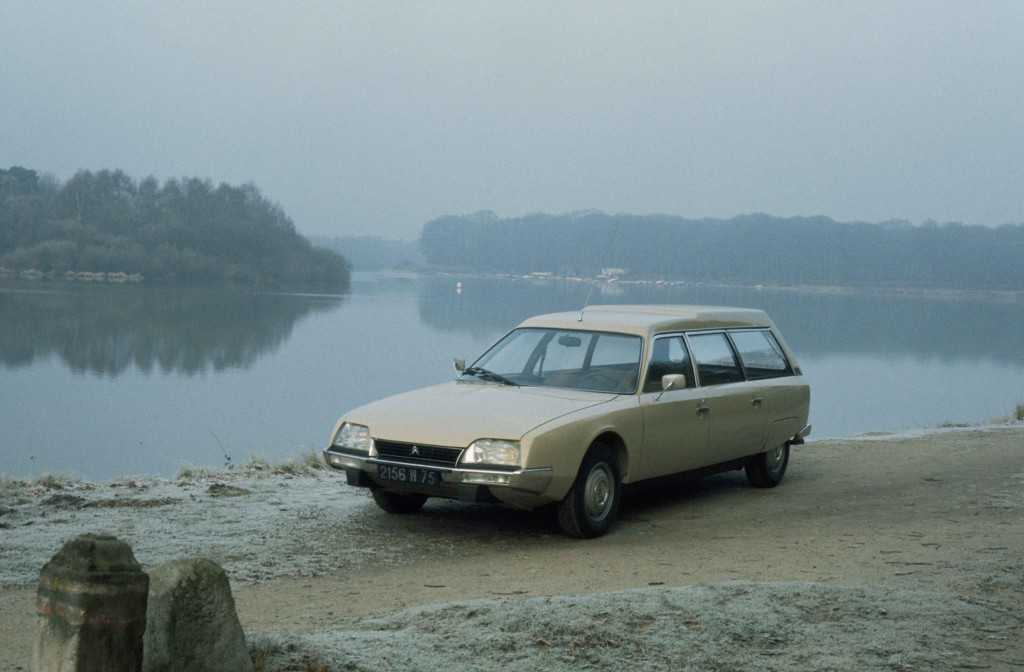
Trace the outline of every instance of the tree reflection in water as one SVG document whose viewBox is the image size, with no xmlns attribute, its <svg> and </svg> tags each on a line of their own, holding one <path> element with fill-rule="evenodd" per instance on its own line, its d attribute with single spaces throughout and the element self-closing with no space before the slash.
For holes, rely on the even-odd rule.
<svg viewBox="0 0 1024 672">
<path fill-rule="evenodd" d="M 309 314 L 337 309 L 344 301 L 344 296 L 264 294 L 243 291 L 183 288 L 93 287 L 50 290 L 0 290 L 0 366 L 18 369 L 55 354 L 70 370 L 114 377 L 129 369 L 193 375 L 210 371 L 250 368 L 261 356 L 274 352 L 289 338 L 296 323 Z"/>
</svg>

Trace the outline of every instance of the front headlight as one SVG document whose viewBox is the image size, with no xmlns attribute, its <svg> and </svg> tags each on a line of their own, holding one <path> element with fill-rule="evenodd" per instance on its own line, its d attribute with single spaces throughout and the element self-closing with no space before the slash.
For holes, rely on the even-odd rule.
<svg viewBox="0 0 1024 672">
<path fill-rule="evenodd" d="M 460 464 L 465 465 L 487 465 L 510 466 L 521 466 L 521 456 L 520 445 L 518 441 L 513 441 L 494 439 L 481 439 L 474 442 L 464 451 Z"/>
<path fill-rule="evenodd" d="M 351 423 L 345 422 L 341 426 L 336 433 L 332 442 L 332 446 L 362 452 L 370 455 L 374 453 L 372 439 L 370 435 L 368 427 Z"/>
</svg>

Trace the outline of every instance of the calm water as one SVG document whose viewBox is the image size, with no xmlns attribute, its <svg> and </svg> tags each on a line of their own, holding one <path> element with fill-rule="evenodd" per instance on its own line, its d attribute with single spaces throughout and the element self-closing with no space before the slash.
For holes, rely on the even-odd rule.
<svg viewBox="0 0 1024 672">
<path fill-rule="evenodd" d="M 0 287 L 0 475 L 30 476 L 49 471 L 99 478 L 141 473 L 173 475 L 182 464 L 217 466 L 258 456 L 274 460 L 323 445 L 336 417 L 348 408 L 398 391 L 451 379 L 451 356 L 473 357 L 526 315 L 580 307 L 589 287 L 570 284 L 464 278 L 462 294 L 455 292 L 455 278 L 357 274 L 348 296 L 256 295 L 236 292 L 125 287 L 80 287 L 42 284 Z M 592 303 L 716 303 L 765 308 L 773 316 L 796 351 L 812 384 L 812 418 L 816 437 L 918 428 L 949 422 L 976 422 L 1007 414 L 1024 398 L 1024 305 L 854 296 L 834 297 L 740 290 L 622 286 L 594 292 Z"/>
</svg>

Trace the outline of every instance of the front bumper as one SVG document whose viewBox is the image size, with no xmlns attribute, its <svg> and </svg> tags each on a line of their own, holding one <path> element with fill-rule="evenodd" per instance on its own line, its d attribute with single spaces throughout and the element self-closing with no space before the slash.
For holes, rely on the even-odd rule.
<svg viewBox="0 0 1024 672">
<path fill-rule="evenodd" d="M 355 485 L 367 485 L 377 482 L 377 465 L 383 464 L 422 469 L 440 472 L 442 482 L 439 487 L 440 491 L 457 489 L 461 486 L 486 486 L 492 489 L 505 489 L 534 494 L 540 494 L 546 491 L 551 481 L 553 473 L 551 467 L 518 469 L 514 471 L 504 471 L 455 467 L 447 467 L 383 459 L 338 452 L 329 448 L 323 451 L 324 460 L 327 465 L 350 474 L 349 479 L 351 483 L 354 477 L 350 472 L 357 472 Z M 381 484 L 390 487 L 404 487 L 402 484 L 389 481 Z"/>
</svg>

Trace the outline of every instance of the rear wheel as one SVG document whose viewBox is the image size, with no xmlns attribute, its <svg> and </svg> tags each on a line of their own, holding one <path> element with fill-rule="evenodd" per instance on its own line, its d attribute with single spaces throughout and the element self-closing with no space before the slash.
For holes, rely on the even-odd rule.
<svg viewBox="0 0 1024 672">
<path fill-rule="evenodd" d="M 611 528 L 617 516 L 621 494 L 621 484 L 613 453 L 607 446 L 595 445 L 588 452 L 582 463 L 573 487 L 558 506 L 558 521 L 561 528 L 568 535 L 579 538 L 591 538 L 603 535 Z"/>
<path fill-rule="evenodd" d="M 384 490 L 375 487 L 371 492 L 374 500 L 379 507 L 388 513 L 395 514 L 406 514 L 418 512 L 423 506 L 427 499 L 427 496 L 414 494 L 401 494 Z"/>
<path fill-rule="evenodd" d="M 782 480 L 787 469 L 790 455 L 790 444 L 786 442 L 771 450 L 753 456 L 747 459 L 745 466 L 746 475 L 750 484 L 759 488 L 771 488 L 777 486 Z"/>
</svg>

